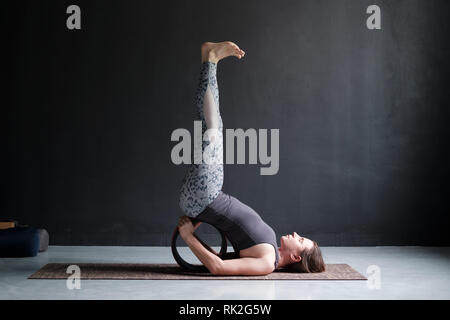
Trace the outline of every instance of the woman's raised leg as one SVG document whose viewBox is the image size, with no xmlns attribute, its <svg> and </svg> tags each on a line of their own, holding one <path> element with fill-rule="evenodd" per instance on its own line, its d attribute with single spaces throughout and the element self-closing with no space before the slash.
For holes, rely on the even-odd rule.
<svg viewBox="0 0 450 320">
<path fill-rule="evenodd" d="M 232 42 L 222 42 L 218 43 L 206 42 L 201 45 L 201 58 L 202 62 L 199 81 L 196 94 L 196 100 L 197 110 L 199 117 L 202 121 L 201 137 L 194 137 L 202 142 L 200 151 L 199 145 L 195 144 L 194 149 L 194 164 L 191 164 L 182 182 L 179 202 L 181 208 L 186 215 L 190 217 L 195 217 L 206 208 L 205 207 L 213 201 L 222 189 L 223 181 L 223 133 L 222 135 L 223 125 L 220 115 L 219 100 L 219 91 L 216 74 L 217 72 L 217 65 L 220 60 L 229 56 L 236 56 L 239 60 L 244 56 L 245 52 Z M 205 135 L 209 138 L 206 140 L 202 139 Z"/>
</svg>

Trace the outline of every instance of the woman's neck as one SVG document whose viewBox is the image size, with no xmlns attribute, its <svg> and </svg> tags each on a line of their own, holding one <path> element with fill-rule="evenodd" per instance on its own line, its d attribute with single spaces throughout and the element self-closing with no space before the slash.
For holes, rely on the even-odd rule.
<svg viewBox="0 0 450 320">
<path fill-rule="evenodd" d="M 278 268 L 282 268 L 290 264 L 290 260 L 288 255 L 287 257 L 286 254 L 282 251 L 280 251 L 280 248 L 278 249 L 280 258 L 279 259 Z"/>
</svg>

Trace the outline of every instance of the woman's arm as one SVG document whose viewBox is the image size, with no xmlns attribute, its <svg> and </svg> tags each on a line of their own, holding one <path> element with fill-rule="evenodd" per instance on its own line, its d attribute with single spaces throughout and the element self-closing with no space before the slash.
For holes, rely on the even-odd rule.
<svg viewBox="0 0 450 320">
<path fill-rule="evenodd" d="M 189 247 L 195 255 L 207 268 L 213 275 L 265 275 L 273 272 L 274 268 L 273 264 L 268 259 L 247 257 L 227 260 L 222 260 L 221 258 L 207 250 L 194 235 L 190 235 L 185 240 Z"/>
<path fill-rule="evenodd" d="M 205 243 L 194 233 L 193 235 L 206 249 L 217 256 L 220 254 L 218 253 L 213 249 Z"/>
<path fill-rule="evenodd" d="M 194 235 L 190 235 L 184 239 L 193 253 L 212 274 L 216 274 L 219 269 L 221 264 L 223 261 L 222 259 L 204 247 L 201 243 Z"/>
<path fill-rule="evenodd" d="M 184 216 L 180 218 L 179 227 L 179 231 L 181 236 L 195 255 L 205 266 L 212 274 L 217 275 L 265 275 L 273 272 L 274 266 L 270 259 L 246 257 L 237 259 L 223 260 L 205 248 L 199 240 L 195 237 L 194 233 L 195 229 L 189 218 Z"/>
<path fill-rule="evenodd" d="M 210 272 L 214 274 L 221 262 L 223 260 L 205 247 L 194 234 L 195 228 L 192 223 L 190 219 L 186 216 L 182 216 L 179 220 L 178 227 L 180 235 L 195 255 Z"/>
<path fill-rule="evenodd" d="M 275 269 L 273 261 L 271 263 L 270 259 L 262 258 L 245 257 L 241 258 L 228 260 L 223 260 L 220 266 L 215 274 L 220 275 L 266 275 L 272 273 Z"/>
</svg>

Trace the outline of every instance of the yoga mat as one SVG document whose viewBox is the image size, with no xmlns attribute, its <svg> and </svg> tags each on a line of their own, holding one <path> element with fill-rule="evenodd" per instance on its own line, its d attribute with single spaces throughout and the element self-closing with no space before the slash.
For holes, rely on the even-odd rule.
<svg viewBox="0 0 450 320">
<path fill-rule="evenodd" d="M 49 263 L 33 274 L 27 279 L 67 279 L 73 273 L 65 273 L 69 265 L 78 265 L 80 269 L 80 279 L 91 280 L 164 280 L 366 280 L 368 279 L 346 264 L 327 264 L 325 272 L 319 273 L 295 273 L 280 269 L 270 274 L 263 276 L 225 276 L 213 275 L 209 273 L 194 273 L 185 271 L 176 264 L 148 264 L 106 263 Z"/>
</svg>

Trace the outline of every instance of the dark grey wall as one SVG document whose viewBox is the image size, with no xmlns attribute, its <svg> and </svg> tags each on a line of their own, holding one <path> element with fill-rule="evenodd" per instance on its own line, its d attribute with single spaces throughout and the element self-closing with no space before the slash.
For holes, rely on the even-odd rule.
<svg viewBox="0 0 450 320">
<path fill-rule="evenodd" d="M 171 164 L 170 152 L 175 143 L 170 141 L 170 133 L 177 128 L 193 129 L 194 96 L 200 64 L 199 47 L 203 41 L 233 40 L 248 53 L 243 60 L 227 59 L 219 63 L 218 70 L 222 116 L 225 128 L 280 128 L 280 170 L 276 176 L 259 176 L 259 165 L 226 165 L 224 190 L 251 206 L 274 228 L 278 236 L 294 231 L 317 240 L 322 245 L 449 245 L 449 157 L 447 153 L 449 132 L 449 90 L 446 81 L 449 75 L 447 35 L 449 31 L 449 1 L 332 1 L 78 1 L 24 1 L 7 10 L 10 36 L 12 103 L 5 106 L 8 126 L 3 185 L 2 216 L 18 219 L 21 223 L 47 228 L 53 245 L 167 245 L 180 213 L 177 203 L 179 186 L 186 167 Z M 69 31 L 66 27 L 66 7 L 74 2 L 82 9 L 82 31 Z M 366 8 L 372 4 L 380 5 L 382 12 L 382 30 L 368 30 Z"/>
</svg>

